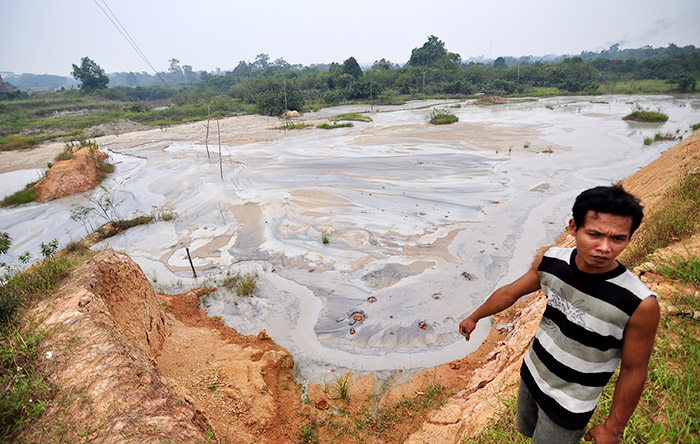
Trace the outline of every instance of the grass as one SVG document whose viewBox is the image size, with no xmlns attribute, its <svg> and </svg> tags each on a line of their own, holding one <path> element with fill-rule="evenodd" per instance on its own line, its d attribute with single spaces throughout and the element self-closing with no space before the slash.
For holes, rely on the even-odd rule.
<svg viewBox="0 0 700 444">
<path fill-rule="evenodd" d="M 622 120 L 629 120 L 643 122 L 665 122 L 668 120 L 668 116 L 666 114 L 659 112 L 644 110 L 637 110 L 626 116 Z"/>
<path fill-rule="evenodd" d="M 405 441 L 412 430 L 424 420 L 428 412 L 445 404 L 451 393 L 447 387 L 438 383 L 425 385 L 415 396 L 404 396 L 399 399 L 392 400 L 373 410 L 368 407 L 354 413 L 346 409 L 350 404 L 350 374 L 337 379 L 331 389 L 337 392 L 337 396 L 329 396 L 330 399 L 343 400 L 341 407 L 335 406 L 330 407 L 338 414 L 332 415 L 324 415 L 320 419 L 311 417 L 307 423 L 297 431 L 298 443 L 326 442 L 334 442 L 342 436 L 353 438 L 353 442 L 371 442 L 400 443 Z"/>
<path fill-rule="evenodd" d="M 227 288 L 232 288 L 238 296 L 250 296 L 254 291 L 259 277 L 257 272 L 248 272 L 244 274 L 237 273 L 224 279 L 222 285 Z"/>
<path fill-rule="evenodd" d="M 0 395 L 0 442 L 13 442 L 25 429 L 27 424 L 39 417 L 53 397 L 54 388 L 46 383 L 46 371 L 40 355 L 39 345 L 46 333 L 31 325 L 18 323 L 18 310 L 53 294 L 58 286 L 74 266 L 83 261 L 91 252 L 78 248 L 70 252 L 54 255 L 58 245 L 56 240 L 42 245 L 43 260 L 34 264 L 24 272 L 15 272 L 7 269 L 1 280 L 0 293 L 0 386 L 4 390 Z"/>
<path fill-rule="evenodd" d="M 634 235 L 630 244 L 620 257 L 621 261 L 632 268 L 646 261 L 648 256 L 655 251 L 668 245 L 675 241 L 686 238 L 695 233 L 700 223 L 700 175 L 696 174 L 689 174 L 679 184 L 668 191 L 661 206 L 653 213 L 647 215 L 641 227 Z"/>
<path fill-rule="evenodd" d="M 692 130 L 695 131 L 699 129 L 700 129 L 700 123 L 695 123 L 697 124 L 692 125 Z"/>
<path fill-rule="evenodd" d="M 336 122 L 341 120 L 348 121 L 354 121 L 371 122 L 373 118 L 354 112 L 356 113 L 348 113 L 340 114 L 330 118 L 331 122 Z"/>
<path fill-rule="evenodd" d="M 449 124 L 457 122 L 459 120 L 457 116 L 447 109 L 440 109 L 434 108 L 431 112 L 429 116 L 429 122 L 434 125 Z"/>
<path fill-rule="evenodd" d="M 296 433 L 299 444 L 318 444 L 319 442 L 318 426 L 315 420 L 309 423 L 302 426 Z"/>
<path fill-rule="evenodd" d="M 330 236 L 328 232 L 327 231 L 323 231 L 322 234 L 322 243 L 324 244 L 328 244 L 330 240 Z"/>
<path fill-rule="evenodd" d="M 328 123 L 324 123 L 317 125 L 317 128 L 324 129 L 333 129 L 347 127 L 353 127 L 353 123 L 349 122 L 345 122 L 347 123 L 333 123 L 332 125 Z"/>
<path fill-rule="evenodd" d="M 602 82 L 598 90 L 602 94 L 638 94 L 661 93 L 669 93 L 674 91 L 676 87 L 673 83 L 668 83 L 664 80 L 644 79 L 646 80 L 627 80 L 614 82 L 610 81 Z"/>
<path fill-rule="evenodd" d="M 291 122 L 285 126 L 287 130 L 303 129 L 308 128 L 314 126 L 303 122 L 295 123 Z"/>
<path fill-rule="evenodd" d="M 27 203 L 34 201 L 37 195 L 37 191 L 34 186 L 39 182 L 37 181 L 29 183 L 25 187 L 25 188 L 5 197 L 0 203 L 0 207 L 4 207 L 21 205 Z"/>
</svg>

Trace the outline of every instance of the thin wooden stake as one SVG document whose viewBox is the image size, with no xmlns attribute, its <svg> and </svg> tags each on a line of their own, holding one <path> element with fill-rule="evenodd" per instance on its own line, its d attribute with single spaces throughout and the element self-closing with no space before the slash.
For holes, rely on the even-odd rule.
<svg viewBox="0 0 700 444">
<path fill-rule="evenodd" d="M 188 247 L 186 247 L 186 250 L 188 258 L 193 274 L 196 279 L 197 277 L 197 275 L 192 261 Z"/>
<path fill-rule="evenodd" d="M 208 148 L 208 139 L 209 133 L 210 113 L 210 105 L 208 105 L 208 111 L 207 128 L 205 142 L 206 149 L 209 160 L 210 158 L 210 154 Z"/>
<path fill-rule="evenodd" d="M 223 169 L 222 164 L 221 147 L 220 136 L 219 119 L 217 119 L 218 142 L 219 148 L 219 152 L 220 170 L 220 174 L 222 181 L 223 179 Z"/>
</svg>

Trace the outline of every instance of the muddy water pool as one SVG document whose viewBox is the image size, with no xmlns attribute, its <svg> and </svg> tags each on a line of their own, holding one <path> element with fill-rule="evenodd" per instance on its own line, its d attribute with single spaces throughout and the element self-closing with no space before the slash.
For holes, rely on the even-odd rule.
<svg viewBox="0 0 700 444">
<path fill-rule="evenodd" d="M 470 105 L 464 102 L 414 102 L 394 107 L 344 106 L 307 114 L 302 119 L 313 123 L 344 112 L 367 112 L 373 122 L 354 122 L 353 128 L 281 131 L 280 120 L 249 115 L 221 120 L 221 166 L 216 136 L 205 145 L 206 122 L 97 139 L 117 169 L 102 185 L 107 188 L 50 202 L 0 210 L 0 230 L 9 232 L 14 244 L 4 259 L 15 266 L 24 250 L 37 256 L 40 244 L 56 237 L 62 245 L 104 222 L 95 214 L 83 224 L 70 218 L 75 205 L 90 205 L 87 198 L 113 197 L 118 218 L 163 211 L 176 213 L 175 219 L 137 227 L 95 246 L 129 253 L 160 291 L 175 292 L 198 284 L 220 287 L 201 302 L 204 308 L 244 334 L 256 334 L 261 328 L 294 355 L 302 378 L 319 379 L 332 370 L 392 372 L 430 367 L 461 357 L 475 349 L 488 333 L 489 321 L 481 321 L 470 344 L 457 334 L 457 324 L 496 288 L 525 272 L 537 248 L 551 243 L 567 224 L 573 199 L 581 190 L 625 178 L 677 142 L 658 142 L 646 147 L 642 140 L 659 132 L 688 136 L 691 125 L 700 121 L 698 96 L 601 96 L 545 99 L 488 106 Z M 235 274 L 258 273 L 254 296 L 240 296 L 220 284 Z M 670 116 L 665 124 L 641 124 L 621 120 L 637 106 L 658 109 Z M 450 126 L 428 126 L 425 119 L 434 106 L 449 106 L 461 121 Z M 0 192 L 15 190 L 36 170 L 29 169 L 0 174 Z M 199 278 L 193 279 L 185 251 L 188 247 Z"/>
</svg>

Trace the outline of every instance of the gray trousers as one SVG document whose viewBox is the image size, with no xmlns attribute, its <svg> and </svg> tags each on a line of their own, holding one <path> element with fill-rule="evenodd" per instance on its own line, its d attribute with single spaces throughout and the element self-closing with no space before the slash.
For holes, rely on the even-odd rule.
<svg viewBox="0 0 700 444">
<path fill-rule="evenodd" d="M 532 438 L 532 444 L 579 444 L 585 432 L 585 428 L 580 430 L 570 430 L 562 427 L 554 422 L 540 409 L 525 383 L 521 380 L 519 386 L 517 405 L 517 416 L 516 418 L 518 431 L 522 434 Z"/>
</svg>

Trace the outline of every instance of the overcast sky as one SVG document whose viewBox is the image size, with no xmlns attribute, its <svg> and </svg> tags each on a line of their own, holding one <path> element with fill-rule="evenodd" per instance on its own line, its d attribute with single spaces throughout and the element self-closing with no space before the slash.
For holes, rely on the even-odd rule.
<svg viewBox="0 0 700 444">
<path fill-rule="evenodd" d="M 406 63 L 413 48 L 422 46 L 429 35 L 436 35 L 445 43 L 448 50 L 460 54 L 462 58 L 558 54 L 578 54 L 584 50 L 602 50 L 617 42 L 624 48 L 666 46 L 670 43 L 700 46 L 700 0 L 600 0 L 578 1 L 556 0 L 443 0 L 439 1 L 391 0 L 318 1 L 212 0 L 0 0 L 0 71 L 70 75 L 72 62 L 78 64 L 84 55 L 93 59 L 107 72 L 152 71 L 110 21 L 99 6 L 108 11 L 105 2 L 157 71 L 167 71 L 168 59 L 175 58 L 197 70 L 232 70 L 241 60 L 253 61 L 258 53 L 267 53 L 272 61 L 280 57 L 293 64 L 340 62 L 353 55 L 363 65 L 384 58 L 396 63 Z"/>
</svg>

